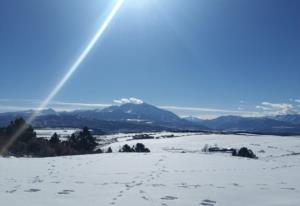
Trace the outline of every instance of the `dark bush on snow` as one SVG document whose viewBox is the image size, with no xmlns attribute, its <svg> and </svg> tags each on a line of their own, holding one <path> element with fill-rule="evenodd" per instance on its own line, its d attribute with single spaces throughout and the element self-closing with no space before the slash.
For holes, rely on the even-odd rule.
<svg viewBox="0 0 300 206">
<path fill-rule="evenodd" d="M 112 153 L 113 152 L 111 147 L 109 147 L 106 152 L 107 153 Z"/>
<path fill-rule="evenodd" d="M 238 150 L 239 149 L 229 148 L 221 148 L 216 145 L 213 147 L 211 147 L 207 145 L 206 144 L 202 150 L 204 152 L 217 152 L 226 153 L 230 153 L 233 155 L 231 156 L 236 156 L 250 158 L 257 159 L 258 157 L 254 154 L 252 150 L 245 147 L 242 147 L 242 148 Z"/>
<path fill-rule="evenodd" d="M 135 147 L 134 148 L 135 152 L 148 153 L 151 151 L 149 149 L 145 147 L 145 145 L 141 143 L 137 143 Z"/>
<path fill-rule="evenodd" d="M 149 149 L 145 147 L 145 145 L 141 143 L 137 143 L 135 146 L 131 147 L 127 144 L 126 144 L 118 151 L 121 152 L 130 152 L 145 153 L 149 153 L 150 151 Z"/>
<path fill-rule="evenodd" d="M 135 140 L 150 139 L 154 139 L 154 136 L 153 136 L 146 134 L 138 134 L 140 135 L 136 135 L 131 138 Z"/>
<path fill-rule="evenodd" d="M 233 152 L 232 155 L 235 156 L 250 158 L 254 158 L 256 159 L 257 157 L 253 152 L 252 150 L 245 147 L 243 147 L 237 152 Z"/>
<path fill-rule="evenodd" d="M 132 149 L 134 148 L 132 148 L 127 144 L 126 144 L 118 151 L 121 152 L 128 152 L 126 153 L 131 152 L 136 152 Z"/>
</svg>

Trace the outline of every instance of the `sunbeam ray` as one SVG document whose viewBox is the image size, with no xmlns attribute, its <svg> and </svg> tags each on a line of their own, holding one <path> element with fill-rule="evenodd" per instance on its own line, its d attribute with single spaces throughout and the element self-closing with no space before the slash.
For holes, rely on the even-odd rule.
<svg viewBox="0 0 300 206">
<path fill-rule="evenodd" d="M 27 119 L 27 123 L 30 124 L 34 121 L 39 114 L 41 110 L 43 110 L 49 103 L 58 93 L 63 87 L 65 84 L 79 67 L 91 51 L 99 39 L 105 31 L 111 22 L 114 17 L 117 13 L 123 4 L 125 0 L 117 0 L 114 6 L 109 14 L 95 35 L 90 42 L 67 72 L 46 98 L 45 99 L 34 113 Z M 4 154 L 7 149 L 17 140 L 27 127 L 27 125 L 25 125 L 19 129 L 10 139 L 6 145 L 1 149 L 0 154 L 0 155 Z"/>
</svg>

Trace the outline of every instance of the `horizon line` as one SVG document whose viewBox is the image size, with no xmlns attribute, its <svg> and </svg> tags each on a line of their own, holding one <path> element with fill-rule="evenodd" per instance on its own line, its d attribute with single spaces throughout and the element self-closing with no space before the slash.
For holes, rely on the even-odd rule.
<svg viewBox="0 0 300 206">
<path fill-rule="evenodd" d="M 153 105 L 161 109 L 167 110 L 172 112 L 182 118 L 187 117 L 194 117 L 202 119 L 212 119 L 217 118 L 223 116 L 230 116 L 253 117 L 260 117 L 269 116 L 284 115 L 274 112 L 269 112 L 269 113 L 262 111 L 258 111 L 234 110 L 222 109 L 218 108 L 202 107 L 189 107 L 185 106 L 163 105 Z M 99 103 L 90 103 L 74 102 L 52 101 L 46 109 L 52 109 L 59 112 L 71 112 L 77 110 L 82 110 L 103 109 L 112 106 L 121 105 L 123 104 Z M 22 111 L 35 110 L 39 110 L 39 106 L 12 106 L 4 105 L 0 103 L 0 113 L 15 112 Z M 39 100 L 33 100 L 33 101 L 26 99 L 18 100 L 6 99 L 1 102 L 7 102 L 14 101 L 32 103 L 39 104 Z M 206 113 L 204 114 L 198 114 L 200 113 Z"/>
</svg>

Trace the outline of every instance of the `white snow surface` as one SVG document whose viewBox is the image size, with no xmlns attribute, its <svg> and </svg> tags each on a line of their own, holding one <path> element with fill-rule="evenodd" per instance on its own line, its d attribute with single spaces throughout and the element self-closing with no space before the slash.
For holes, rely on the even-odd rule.
<svg viewBox="0 0 300 206">
<path fill-rule="evenodd" d="M 80 129 L 72 129 L 74 128 L 68 129 L 70 128 L 62 129 L 54 129 L 50 128 L 52 129 L 35 129 L 35 131 L 37 135 L 38 138 L 43 138 L 50 139 L 54 133 L 57 133 L 62 139 L 66 138 L 74 133 L 78 131 L 80 131 Z"/>
<path fill-rule="evenodd" d="M 110 206 L 114 205 L 131 206 L 213 206 L 300 206 L 300 154 L 300 137 L 294 137 L 239 135 L 225 135 L 177 134 L 175 138 L 165 138 L 133 141 L 126 135 L 119 134 L 112 136 L 120 141 L 107 146 L 112 147 L 114 153 L 104 154 L 47 158 L 0 158 L 0 205 L 21 206 L 60 206 L 64 205 L 81 206 Z M 237 148 L 245 146 L 251 149 L 259 156 L 258 160 L 253 159 L 241 158 L 219 153 L 209 154 L 201 152 L 205 144 Z M 152 152 L 147 154 L 135 153 L 117 153 L 118 149 L 126 143 L 132 145 L 138 142 L 144 143 Z"/>
</svg>

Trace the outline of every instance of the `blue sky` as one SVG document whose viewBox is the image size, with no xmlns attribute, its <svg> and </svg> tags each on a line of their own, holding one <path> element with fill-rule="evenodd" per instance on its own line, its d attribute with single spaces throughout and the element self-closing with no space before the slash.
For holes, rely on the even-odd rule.
<svg viewBox="0 0 300 206">
<path fill-rule="evenodd" d="M 205 118 L 231 114 L 244 115 L 261 115 L 299 112 L 300 98 L 300 0 L 231 0 L 125 0 L 125 2 L 91 52 L 58 94 L 49 105 L 57 109 L 94 108 L 110 105 L 117 99 L 135 97 L 173 111 L 182 116 L 193 115 Z M 0 8 L 0 111 L 16 110 L 36 107 L 48 95 L 74 62 L 102 24 L 115 3 L 111 0 L 25 0 L 1 0 Z"/>
</svg>

